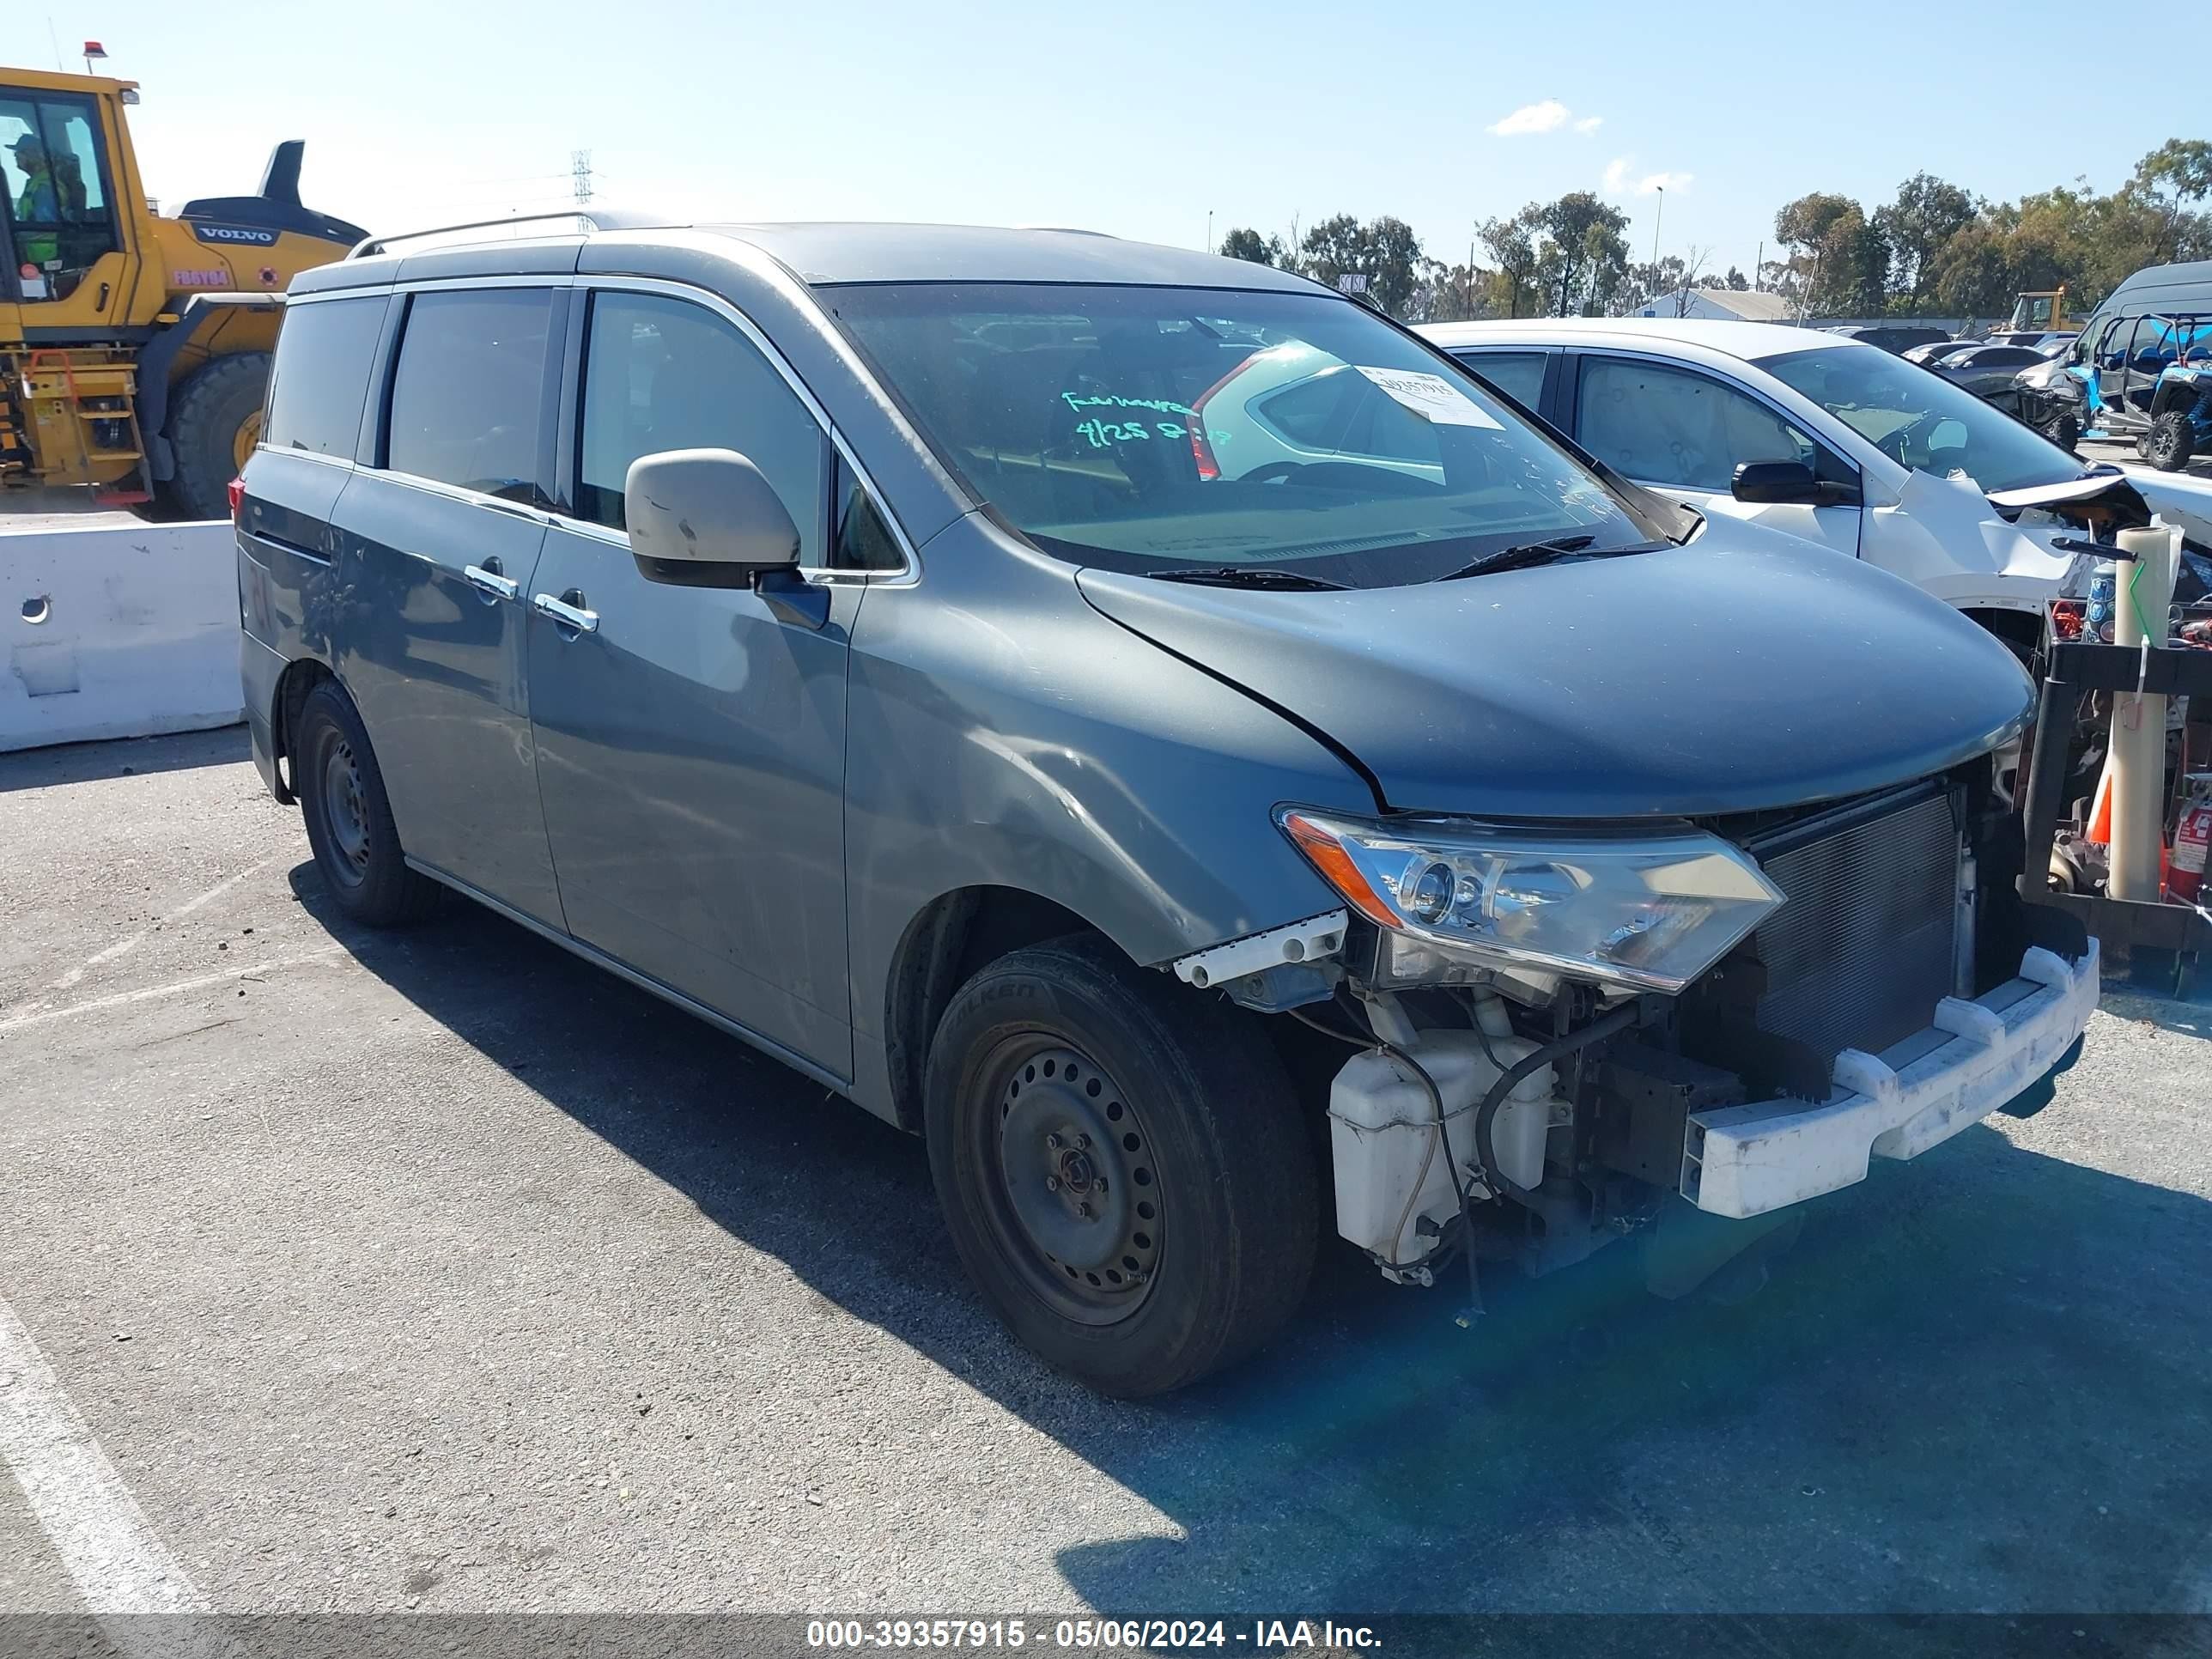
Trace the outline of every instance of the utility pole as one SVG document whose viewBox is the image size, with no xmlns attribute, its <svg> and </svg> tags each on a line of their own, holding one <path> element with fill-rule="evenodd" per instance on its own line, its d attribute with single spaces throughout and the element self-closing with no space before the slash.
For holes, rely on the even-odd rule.
<svg viewBox="0 0 2212 1659">
<path fill-rule="evenodd" d="M 1654 185 L 1659 198 L 1656 211 L 1652 258 L 1652 279 L 1655 288 L 1659 279 L 1659 261 L 1660 227 L 1663 222 L 1664 185 Z"/>
<path fill-rule="evenodd" d="M 1763 291 L 1763 239 L 1758 243 L 1758 253 L 1755 258 L 1753 277 L 1753 291 Z"/>
<path fill-rule="evenodd" d="M 592 195 L 591 149 L 579 149 L 572 151 L 572 173 L 574 203 L 580 209 L 589 204 Z"/>
<path fill-rule="evenodd" d="M 1210 255 L 1214 250 L 1212 229 L 1214 213 L 1214 210 L 1208 210 L 1206 220 L 1206 250 Z"/>
</svg>

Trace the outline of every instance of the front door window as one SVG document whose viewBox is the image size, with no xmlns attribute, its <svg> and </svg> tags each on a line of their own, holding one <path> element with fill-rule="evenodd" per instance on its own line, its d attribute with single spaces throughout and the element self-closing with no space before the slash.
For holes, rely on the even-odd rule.
<svg viewBox="0 0 2212 1659">
<path fill-rule="evenodd" d="M 0 182 L 4 182 L 19 284 L 25 301 L 66 299 L 81 283 L 92 265 L 117 246 L 116 228 L 99 136 L 97 107 L 90 99 L 59 94 L 0 91 Z"/>
<path fill-rule="evenodd" d="M 1592 357 L 1583 365 L 1576 435 L 1585 449 L 1638 483 L 1723 495 L 1731 491 L 1735 466 L 1747 461 L 1794 461 L 1816 466 L 1820 447 L 1767 405 L 1705 375 L 1630 359 Z"/>
</svg>

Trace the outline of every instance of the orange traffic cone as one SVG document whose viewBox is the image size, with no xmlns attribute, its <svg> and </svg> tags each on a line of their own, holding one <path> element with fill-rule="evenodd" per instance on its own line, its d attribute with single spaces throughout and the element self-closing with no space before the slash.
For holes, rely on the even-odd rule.
<svg viewBox="0 0 2212 1659">
<path fill-rule="evenodd" d="M 2085 839 L 2091 842 L 2109 845 L 2112 813 L 2112 777 L 2109 754 L 2102 768 L 2085 833 Z"/>
</svg>

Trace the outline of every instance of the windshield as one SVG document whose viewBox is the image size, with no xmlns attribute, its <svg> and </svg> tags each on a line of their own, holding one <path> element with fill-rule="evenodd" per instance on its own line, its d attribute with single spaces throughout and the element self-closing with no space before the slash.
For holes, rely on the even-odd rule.
<svg viewBox="0 0 2212 1659">
<path fill-rule="evenodd" d="M 2069 480 L 2082 476 L 2081 463 L 2031 429 L 1945 379 L 1876 349 L 1854 345 L 1779 355 L 1755 360 L 1758 366 L 1828 410 L 1897 462 L 1941 477 L 1960 471 L 1987 494 Z"/>
<path fill-rule="evenodd" d="M 1285 567 L 1340 583 L 1370 587 L 1427 580 L 1509 545 L 1588 536 L 1591 553 L 1650 544 L 1655 536 L 1589 471 L 1464 374 L 1355 303 L 1320 295 L 1146 287 L 933 284 L 833 287 L 824 299 L 943 461 L 970 489 L 1043 549 L 1075 562 L 1139 572 L 1207 567 Z"/>
</svg>

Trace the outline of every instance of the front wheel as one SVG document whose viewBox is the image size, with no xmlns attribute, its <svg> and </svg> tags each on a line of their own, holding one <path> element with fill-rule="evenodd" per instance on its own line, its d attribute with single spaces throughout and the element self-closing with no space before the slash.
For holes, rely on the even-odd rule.
<svg viewBox="0 0 2212 1659">
<path fill-rule="evenodd" d="M 1138 1398 L 1182 1388 L 1259 1346 L 1286 1320 L 1304 1294 L 1317 1245 L 1319 1172 L 1279 1061 L 1252 1024 L 1225 1005 L 1132 966 L 1103 941 L 1079 936 L 1016 951 L 981 971 L 957 993 L 937 1029 L 928 1066 L 925 1126 L 934 1182 L 957 1251 L 988 1301 L 1020 1340 L 1048 1362 L 1106 1395 Z"/>
<path fill-rule="evenodd" d="M 2171 410 L 2154 417 L 2144 437 L 2143 458 L 2157 469 L 2176 472 L 2186 467 L 2193 454 L 2195 432 L 2186 410 Z"/>
<path fill-rule="evenodd" d="M 2078 418 L 2071 410 L 2063 411 L 2050 420 L 2042 428 L 2044 436 L 2069 453 L 2075 449 L 2081 439 L 2081 425 Z"/>
</svg>

